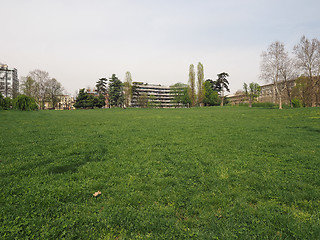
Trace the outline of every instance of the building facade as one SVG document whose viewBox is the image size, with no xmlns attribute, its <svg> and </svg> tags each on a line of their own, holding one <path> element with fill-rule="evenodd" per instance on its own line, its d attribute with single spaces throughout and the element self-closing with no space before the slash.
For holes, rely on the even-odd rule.
<svg viewBox="0 0 320 240">
<path fill-rule="evenodd" d="M 279 96 L 276 91 L 275 86 L 273 83 L 272 84 L 262 85 L 261 87 L 261 91 L 260 95 L 257 99 L 258 102 L 267 102 L 272 103 L 279 104 Z M 280 90 L 281 94 L 281 98 L 282 104 L 290 104 L 290 100 L 288 96 L 288 92 L 290 95 L 293 89 L 296 85 L 296 80 L 290 80 L 285 83 L 286 82 L 282 82 L 278 83 L 278 86 Z M 237 93 L 233 94 L 227 96 L 229 99 L 232 105 L 237 105 L 243 103 L 249 103 L 248 99 L 244 92 L 238 91 Z"/>
<path fill-rule="evenodd" d="M 275 84 L 271 83 L 273 84 L 262 85 L 261 88 L 261 93 L 258 99 L 259 102 L 268 102 L 272 103 L 279 104 L 279 96 L 276 91 Z M 290 80 L 286 82 L 282 82 L 278 83 L 278 87 L 280 90 L 281 94 L 281 98 L 282 104 L 290 104 L 290 100 L 288 96 L 288 92 L 291 93 L 296 84 L 295 81 L 296 80 Z"/>
<path fill-rule="evenodd" d="M 58 99 L 60 100 L 57 105 L 55 109 L 58 110 L 71 110 L 76 109 L 73 106 L 75 102 L 75 101 L 74 97 L 73 97 L 69 95 L 60 95 L 56 97 L 60 98 Z"/>
<path fill-rule="evenodd" d="M 15 68 L 11 69 L 8 68 L 8 65 L 0 63 L 0 93 L 5 97 L 15 98 L 18 94 L 19 90 L 19 81 L 17 71 Z"/>
<path fill-rule="evenodd" d="M 131 107 L 149 107 L 168 108 L 172 108 L 176 106 L 176 105 L 173 100 L 174 100 L 174 92 L 173 92 L 171 87 L 167 86 L 157 85 L 153 84 L 149 84 L 141 82 L 134 82 L 133 81 L 132 86 L 133 91 L 132 92 Z"/>
</svg>

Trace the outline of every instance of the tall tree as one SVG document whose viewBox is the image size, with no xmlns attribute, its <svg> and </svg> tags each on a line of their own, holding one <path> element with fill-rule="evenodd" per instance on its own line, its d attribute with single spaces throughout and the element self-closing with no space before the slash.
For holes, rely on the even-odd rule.
<svg viewBox="0 0 320 240">
<path fill-rule="evenodd" d="M 192 63 L 189 68 L 189 82 L 188 91 L 189 97 L 191 101 L 191 105 L 194 106 L 195 106 L 196 102 L 196 98 L 195 85 L 195 75 L 194 66 Z"/>
<path fill-rule="evenodd" d="M 106 105 L 106 98 L 108 98 L 108 96 L 107 91 L 108 93 L 107 86 L 107 78 L 100 78 L 99 81 L 96 82 L 96 86 L 97 92 L 99 96 L 96 99 L 96 106 L 100 108 L 101 108 Z"/>
<path fill-rule="evenodd" d="M 206 106 L 213 106 L 220 105 L 221 101 L 219 97 L 218 93 L 215 87 L 215 83 L 213 80 L 209 79 L 207 79 L 204 84 L 204 99 L 203 101 Z"/>
<path fill-rule="evenodd" d="M 132 91 L 132 76 L 130 72 L 128 70 L 126 73 L 124 84 L 124 90 L 125 106 L 128 107 L 131 105 Z"/>
<path fill-rule="evenodd" d="M 35 97 L 35 81 L 29 76 L 27 77 L 22 77 L 21 86 L 21 90 L 22 94 L 23 94 L 30 97 Z"/>
<path fill-rule="evenodd" d="M 316 106 L 317 102 L 320 106 L 320 78 L 319 79 L 320 71 L 320 43 L 318 39 L 314 39 L 310 40 L 304 36 L 300 40 L 299 44 L 294 46 L 294 52 L 296 57 L 297 65 L 302 72 L 307 76 L 313 89 L 312 94 L 312 106 Z"/>
<path fill-rule="evenodd" d="M 245 94 L 249 100 L 249 107 L 252 107 L 252 104 L 255 99 L 259 96 L 261 92 L 261 88 L 259 84 L 253 82 L 249 84 L 249 87 L 245 82 L 243 86 L 243 87 Z"/>
<path fill-rule="evenodd" d="M 277 41 L 273 43 L 268 47 L 267 51 L 263 51 L 262 56 L 261 54 L 262 59 L 261 66 L 261 78 L 268 82 L 272 82 L 273 85 L 277 96 L 279 100 L 279 109 L 282 109 L 282 92 L 283 90 L 285 85 L 280 83 L 284 81 L 283 80 L 282 72 L 281 71 L 285 65 L 285 63 L 288 57 L 288 53 L 285 51 L 284 44 L 278 41 Z"/>
<path fill-rule="evenodd" d="M 198 102 L 201 107 L 203 105 L 204 93 L 204 70 L 203 66 L 201 62 L 199 62 L 197 67 L 198 87 Z"/>
<path fill-rule="evenodd" d="M 292 100 L 292 87 L 289 86 L 289 80 L 293 80 L 298 78 L 298 74 L 293 60 L 289 56 L 287 52 L 284 56 L 283 62 L 281 67 L 280 70 L 281 77 L 282 83 L 283 86 L 288 99 L 291 107 L 293 107 Z"/>
<path fill-rule="evenodd" d="M 122 106 L 124 101 L 123 92 L 123 85 L 121 81 L 117 78 L 115 74 L 113 74 L 111 78 L 109 80 L 109 93 L 110 105 L 113 106 L 120 107 Z"/>
<path fill-rule="evenodd" d="M 40 109 L 43 109 L 45 104 L 47 89 L 47 81 L 50 79 L 49 74 L 48 72 L 37 69 L 36 69 L 32 71 L 30 71 L 28 77 L 30 77 L 34 82 L 35 80 L 35 98 L 40 107 Z"/>
<path fill-rule="evenodd" d="M 108 82 L 107 78 L 100 78 L 99 81 L 96 82 L 96 85 L 97 93 L 102 95 L 106 95 L 107 93 L 107 80 Z"/>
<path fill-rule="evenodd" d="M 229 83 L 227 79 L 228 76 L 229 78 L 229 74 L 225 72 L 223 72 L 217 75 L 218 77 L 216 81 L 215 82 L 215 87 L 220 94 L 221 99 L 221 103 L 220 106 L 223 106 L 224 104 L 224 92 L 225 90 L 229 92 L 230 92 L 229 87 L 228 88 Z"/>
<path fill-rule="evenodd" d="M 57 104 L 60 100 L 58 96 L 62 94 L 63 89 L 61 83 L 59 82 L 54 78 L 50 79 L 46 82 L 46 100 L 52 104 L 52 108 L 55 108 Z"/>
</svg>

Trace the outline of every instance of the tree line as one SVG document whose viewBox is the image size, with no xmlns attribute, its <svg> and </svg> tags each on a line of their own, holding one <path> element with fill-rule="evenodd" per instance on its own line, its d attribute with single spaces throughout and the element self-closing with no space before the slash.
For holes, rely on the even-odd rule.
<svg viewBox="0 0 320 240">
<path fill-rule="evenodd" d="M 286 96 L 292 107 L 294 102 L 303 106 L 308 106 L 312 107 L 316 106 L 320 106 L 320 41 L 316 38 L 311 40 L 302 35 L 299 43 L 294 46 L 292 52 L 294 56 L 290 56 L 288 51 L 285 49 L 285 45 L 279 41 L 271 43 L 265 52 L 264 50 L 261 55 L 262 60 L 261 63 L 261 79 L 267 82 L 271 82 L 274 86 L 276 94 L 279 100 L 279 108 L 282 109 L 282 96 Z M 289 80 L 295 80 L 295 88 L 289 88 Z"/>
<path fill-rule="evenodd" d="M 63 88 L 60 82 L 55 79 L 50 77 L 48 72 L 38 69 L 29 72 L 27 76 L 23 78 L 21 86 L 21 90 L 22 94 L 26 95 L 26 96 L 34 98 L 40 109 L 44 109 L 47 102 L 47 108 L 55 108 L 57 104 L 60 100 L 58 96 L 63 94 Z"/>
<path fill-rule="evenodd" d="M 99 108 L 107 107 L 125 107 L 129 106 L 132 96 L 132 77 L 130 72 L 126 72 L 125 82 L 123 84 L 120 79 L 114 73 L 109 79 L 105 78 L 100 78 L 96 83 L 95 88 L 96 86 L 96 91 L 92 93 L 87 90 L 83 89 L 80 90 L 76 98 L 76 102 L 73 106 L 78 109 Z"/>
<path fill-rule="evenodd" d="M 48 108 L 55 108 L 58 102 L 60 101 L 59 96 L 63 93 L 63 88 L 60 82 L 55 79 L 50 77 L 48 72 L 41 70 L 37 69 L 29 72 L 26 77 L 22 77 L 20 88 L 20 92 L 16 97 L 12 99 L 8 97 L 4 98 L 0 93 L 0 109 L 12 109 L 29 110 L 44 109 L 46 103 Z"/>
<path fill-rule="evenodd" d="M 230 92 L 229 87 L 229 83 L 226 77 L 230 77 L 228 73 L 224 72 L 217 74 L 217 80 L 208 79 L 204 80 L 204 69 L 203 65 L 200 61 L 197 66 L 197 83 L 196 78 L 195 68 L 193 64 L 190 64 L 189 69 L 189 77 L 188 84 L 179 83 L 172 85 L 174 94 L 174 100 L 177 105 L 182 105 L 191 107 L 198 106 L 222 106 L 228 102 L 228 100 L 224 94 L 225 91 Z"/>
</svg>

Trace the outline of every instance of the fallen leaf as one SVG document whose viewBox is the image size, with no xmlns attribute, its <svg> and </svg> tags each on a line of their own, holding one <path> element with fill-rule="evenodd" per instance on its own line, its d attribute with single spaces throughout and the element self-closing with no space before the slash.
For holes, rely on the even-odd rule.
<svg viewBox="0 0 320 240">
<path fill-rule="evenodd" d="M 101 195 L 101 192 L 99 191 L 96 192 L 92 195 L 95 197 L 99 197 L 97 196 Z"/>
</svg>

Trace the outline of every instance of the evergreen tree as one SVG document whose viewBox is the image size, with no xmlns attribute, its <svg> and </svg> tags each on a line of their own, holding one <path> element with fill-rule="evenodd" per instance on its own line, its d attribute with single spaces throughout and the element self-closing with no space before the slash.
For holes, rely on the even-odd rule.
<svg viewBox="0 0 320 240">
<path fill-rule="evenodd" d="M 123 83 L 117 78 L 115 74 L 113 74 L 111 78 L 109 80 L 109 93 L 110 105 L 112 106 L 119 107 L 123 106 L 124 99 L 123 92 Z"/>
<path fill-rule="evenodd" d="M 230 91 L 228 87 L 229 83 L 227 79 L 228 76 L 229 78 L 229 74 L 224 72 L 223 72 L 217 75 L 218 79 L 213 83 L 215 83 L 215 87 L 220 94 L 221 100 L 221 104 L 219 105 L 223 106 L 224 102 L 224 90 L 227 90 L 229 93 Z"/>
<path fill-rule="evenodd" d="M 96 87 L 98 95 L 99 94 L 106 95 L 107 93 L 107 79 L 105 78 L 100 78 L 99 81 L 96 82 Z"/>
</svg>

